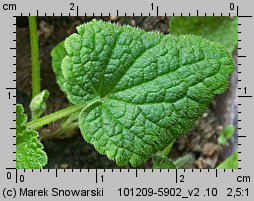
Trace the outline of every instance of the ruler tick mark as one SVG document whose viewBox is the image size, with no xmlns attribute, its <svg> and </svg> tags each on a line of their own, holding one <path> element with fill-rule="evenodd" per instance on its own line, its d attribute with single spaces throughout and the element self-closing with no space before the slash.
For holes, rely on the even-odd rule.
<svg viewBox="0 0 254 201">
<path fill-rule="evenodd" d="M 175 174 L 176 172 L 175 176 L 176 174 L 176 183 L 178 183 L 178 170 L 176 168 Z"/>
<path fill-rule="evenodd" d="M 252 18 L 252 16 L 238 16 L 239 18 L 243 17 L 244 19 L 244 17 L 248 18 Z"/>
<path fill-rule="evenodd" d="M 237 96 L 240 98 L 251 98 L 253 96 L 251 95 L 246 96 L 248 95 L 242 96 L 244 95 L 242 95 Z"/>
<path fill-rule="evenodd" d="M 97 169 L 95 169 L 96 177 L 96 183 L 98 183 L 98 174 Z"/>
</svg>

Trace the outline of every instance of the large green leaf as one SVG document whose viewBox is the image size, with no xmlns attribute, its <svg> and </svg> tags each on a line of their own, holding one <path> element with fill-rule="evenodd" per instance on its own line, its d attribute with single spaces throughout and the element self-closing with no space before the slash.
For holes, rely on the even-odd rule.
<svg viewBox="0 0 254 201">
<path fill-rule="evenodd" d="M 16 109 L 16 168 L 19 169 L 38 169 L 43 167 L 47 162 L 47 156 L 45 152 L 43 150 L 43 146 L 38 140 L 39 135 L 38 134 L 35 130 L 30 129 L 26 127 L 27 117 L 24 113 L 24 110 L 22 106 L 23 105 L 17 104 Z"/>
<path fill-rule="evenodd" d="M 67 54 L 61 63 L 61 67 L 64 79 L 63 88 L 69 99 L 73 104 L 84 105 L 84 109 L 80 112 L 80 129 L 85 140 L 90 143 L 101 153 L 107 155 L 109 159 L 115 159 L 118 165 L 125 165 L 129 163 L 133 166 L 137 166 L 144 160 L 159 150 L 163 150 L 171 142 L 181 134 L 188 131 L 210 102 L 214 95 L 224 92 L 228 85 L 228 79 L 234 68 L 233 60 L 224 47 L 219 44 L 211 42 L 195 36 L 166 36 L 153 32 L 148 32 L 128 26 L 120 26 L 96 20 L 77 27 L 78 33 L 70 36 L 64 41 Z"/>
<path fill-rule="evenodd" d="M 190 17 L 180 16 L 175 17 L 170 17 L 170 32 L 177 34 L 193 34 L 198 35 L 213 41 L 221 43 L 223 45 L 232 53 L 237 46 L 238 40 L 238 18 L 236 17 L 233 18 L 224 16 L 220 17 L 214 16 L 194 16 Z"/>
</svg>

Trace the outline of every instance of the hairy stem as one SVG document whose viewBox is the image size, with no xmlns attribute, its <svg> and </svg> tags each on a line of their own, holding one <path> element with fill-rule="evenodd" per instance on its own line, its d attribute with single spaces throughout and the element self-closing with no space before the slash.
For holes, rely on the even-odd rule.
<svg viewBox="0 0 254 201">
<path fill-rule="evenodd" d="M 79 112 L 84 109 L 85 110 L 92 106 L 93 105 L 101 101 L 99 100 L 101 99 L 93 99 L 95 100 L 88 101 L 86 105 L 73 105 L 63 109 L 50 114 L 41 118 L 33 120 L 27 123 L 26 126 L 33 129 L 40 128 L 43 126 L 53 122 L 60 119 L 71 115 L 71 114 Z"/>
<path fill-rule="evenodd" d="M 29 23 L 30 37 L 31 51 L 32 69 L 32 97 L 33 97 L 40 93 L 41 89 L 40 80 L 40 70 L 39 55 L 38 36 L 37 32 L 37 28 L 36 17 L 34 16 L 29 16 L 28 19 Z"/>
<path fill-rule="evenodd" d="M 29 128 L 36 129 L 48 124 L 65 117 L 70 115 L 83 109 L 84 107 L 85 106 L 74 105 L 69 107 L 68 107 L 50 114 L 41 118 L 33 120 L 27 123 L 26 126 Z"/>
</svg>

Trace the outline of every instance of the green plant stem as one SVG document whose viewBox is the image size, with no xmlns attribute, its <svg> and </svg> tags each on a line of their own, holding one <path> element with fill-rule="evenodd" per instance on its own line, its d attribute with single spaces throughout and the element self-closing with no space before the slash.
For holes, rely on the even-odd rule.
<svg viewBox="0 0 254 201">
<path fill-rule="evenodd" d="M 32 69 L 32 97 L 34 97 L 38 94 L 39 94 L 41 90 L 40 79 L 40 71 L 39 52 L 38 39 L 37 28 L 36 17 L 34 16 L 29 16 L 28 19 L 29 23 L 30 37 L 31 51 Z"/>
<path fill-rule="evenodd" d="M 37 119 L 31 121 L 26 124 L 27 127 L 33 129 L 41 128 L 43 126 L 48 124 L 65 117 L 69 116 L 74 113 L 76 113 L 84 109 L 85 110 L 97 103 L 100 102 L 100 99 L 93 99 L 95 100 L 88 101 L 86 105 L 73 105 L 55 112 L 41 118 Z"/>
<path fill-rule="evenodd" d="M 75 105 L 68 107 L 50 114 L 41 118 L 37 119 L 31 121 L 26 124 L 27 127 L 32 129 L 41 128 L 43 126 L 53 122 L 62 118 L 70 115 L 83 109 L 85 107 L 83 106 L 78 105 Z"/>
<path fill-rule="evenodd" d="M 58 129 L 52 132 L 48 132 L 48 130 L 47 129 L 43 130 L 40 132 L 41 136 L 41 140 L 46 140 L 50 139 L 59 138 L 63 136 L 66 137 L 70 136 L 70 135 L 72 132 L 73 131 L 79 127 L 79 112 L 75 113 L 74 113 L 62 120 Z"/>
<path fill-rule="evenodd" d="M 79 127 L 79 122 L 77 122 L 72 124 L 67 128 L 61 128 L 61 124 L 60 126 L 56 131 L 49 133 L 44 131 L 40 131 L 41 137 L 40 139 L 41 141 L 51 139 L 59 138 L 64 137 L 64 138 L 72 136 L 74 134 L 71 134 L 73 131 Z"/>
</svg>

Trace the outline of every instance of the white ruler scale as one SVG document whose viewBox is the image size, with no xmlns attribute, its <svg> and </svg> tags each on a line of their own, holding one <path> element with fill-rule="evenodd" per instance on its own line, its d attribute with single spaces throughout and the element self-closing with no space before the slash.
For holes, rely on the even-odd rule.
<svg viewBox="0 0 254 201">
<path fill-rule="evenodd" d="M 209 2 L 201 0 L 185 1 L 181 0 L 175 1 L 149 1 L 145 0 L 135 1 L 130 0 L 122 2 L 113 0 L 101 1 L 63 1 L 59 2 L 53 1 L 12 1 L 1 1 L 0 5 L 1 15 L 1 69 L 1 129 L 1 167 L 0 171 L 1 191 L 1 200 L 89 200 L 179 200 L 183 199 L 190 200 L 254 200 L 253 185 L 253 176 L 254 162 L 252 154 L 254 151 L 252 130 L 253 116 L 252 118 L 254 85 L 252 76 L 254 72 L 253 67 L 254 57 L 252 57 L 254 28 L 253 17 L 253 1 L 224 1 L 214 0 Z M 149 169 L 52 169 L 30 170 L 16 170 L 16 159 L 16 111 L 15 107 L 16 103 L 16 16 L 37 16 L 238 16 L 238 148 L 239 166 L 238 170 L 196 169 L 179 169 L 175 170 Z"/>
</svg>

